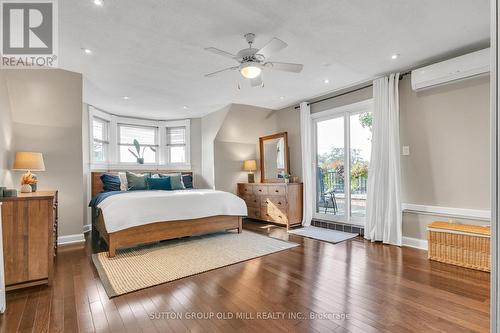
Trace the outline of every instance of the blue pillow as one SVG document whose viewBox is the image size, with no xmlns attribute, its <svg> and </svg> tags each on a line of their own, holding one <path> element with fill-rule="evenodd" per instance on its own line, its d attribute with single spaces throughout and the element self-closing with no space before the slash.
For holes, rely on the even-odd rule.
<svg viewBox="0 0 500 333">
<path fill-rule="evenodd" d="M 186 175 L 182 175 L 182 182 L 183 182 L 186 189 L 189 188 L 193 188 L 193 178 L 191 174 L 184 174 Z"/>
<path fill-rule="evenodd" d="M 165 191 L 171 190 L 171 184 L 170 179 L 169 177 L 161 178 L 155 178 L 149 177 L 145 180 L 147 181 L 148 189 L 151 190 L 167 190 Z"/>
<path fill-rule="evenodd" d="M 106 192 L 111 191 L 119 191 L 122 189 L 120 188 L 121 182 L 119 176 L 111 175 L 107 174 L 103 174 L 100 178 L 102 182 L 103 186 L 103 190 Z"/>
</svg>

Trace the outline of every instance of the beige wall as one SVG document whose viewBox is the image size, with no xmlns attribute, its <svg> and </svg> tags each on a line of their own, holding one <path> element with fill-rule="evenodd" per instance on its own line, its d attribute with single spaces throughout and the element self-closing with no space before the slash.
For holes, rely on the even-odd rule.
<svg viewBox="0 0 500 333">
<path fill-rule="evenodd" d="M 202 188 L 215 188 L 215 139 L 220 129 L 229 110 L 230 106 L 227 106 L 222 109 L 205 116 L 201 119 L 201 178 L 197 187 Z"/>
<path fill-rule="evenodd" d="M 44 156 L 46 171 L 38 173 L 39 189 L 58 189 L 60 194 L 59 225 L 59 236 L 82 234 L 85 212 L 82 140 L 82 75 L 62 70 L 7 70 L 7 83 L 10 95 L 13 125 L 13 150 L 18 151 L 22 150 L 42 152 Z M 21 173 L 16 173 L 15 178 L 19 177 Z"/>
<path fill-rule="evenodd" d="M 476 78 L 415 93 L 411 88 L 411 80 L 406 76 L 400 83 L 400 145 L 410 145 L 410 156 L 401 156 L 402 184 L 402 201 L 406 203 L 439 206 L 488 210 L 490 206 L 490 184 L 489 111 L 489 77 Z"/>
<path fill-rule="evenodd" d="M 0 70 L 0 186 L 11 187 L 13 186 L 12 174 L 10 170 L 12 166 L 12 160 L 13 142 L 12 123 L 10 101 L 6 79 L 6 74 L 4 70 Z"/>
<path fill-rule="evenodd" d="M 193 179 L 194 185 L 196 188 L 205 186 L 202 176 L 202 153 L 201 118 L 191 118 L 190 137 L 190 150 L 191 170 L 193 173 Z"/>
</svg>

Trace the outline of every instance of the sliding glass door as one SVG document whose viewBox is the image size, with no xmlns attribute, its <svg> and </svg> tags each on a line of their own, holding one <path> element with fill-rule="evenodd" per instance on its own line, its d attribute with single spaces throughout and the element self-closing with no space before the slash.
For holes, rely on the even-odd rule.
<svg viewBox="0 0 500 333">
<path fill-rule="evenodd" d="M 363 224 L 366 213 L 366 199 L 368 172 L 371 151 L 372 109 L 372 101 L 368 100 L 338 108 L 313 114 L 313 153 L 316 199 L 316 208 L 315 217 L 334 221 L 357 224 Z"/>
</svg>

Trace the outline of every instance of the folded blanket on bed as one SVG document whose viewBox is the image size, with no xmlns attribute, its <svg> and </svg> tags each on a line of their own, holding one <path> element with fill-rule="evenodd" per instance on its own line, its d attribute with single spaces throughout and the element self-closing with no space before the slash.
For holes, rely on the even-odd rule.
<svg viewBox="0 0 500 333">
<path fill-rule="evenodd" d="M 96 206 L 101 209 L 104 218 L 106 229 L 109 233 L 137 226 L 144 225 L 156 222 L 182 220 L 194 219 L 220 215 L 247 216 L 247 206 L 242 199 L 231 193 L 213 190 L 195 189 L 188 190 L 168 191 L 135 191 L 119 192 L 105 197 Z"/>
</svg>

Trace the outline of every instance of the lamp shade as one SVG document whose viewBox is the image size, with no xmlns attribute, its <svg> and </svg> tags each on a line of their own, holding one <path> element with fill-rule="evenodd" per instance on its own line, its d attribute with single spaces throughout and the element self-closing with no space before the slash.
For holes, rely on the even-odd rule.
<svg viewBox="0 0 500 333">
<path fill-rule="evenodd" d="M 256 160 L 245 160 L 243 164 L 243 170 L 251 172 L 256 171 Z"/>
<path fill-rule="evenodd" d="M 27 171 L 45 171 L 45 167 L 42 153 L 30 152 L 16 152 L 16 155 L 13 168 L 14 170 Z"/>
</svg>

